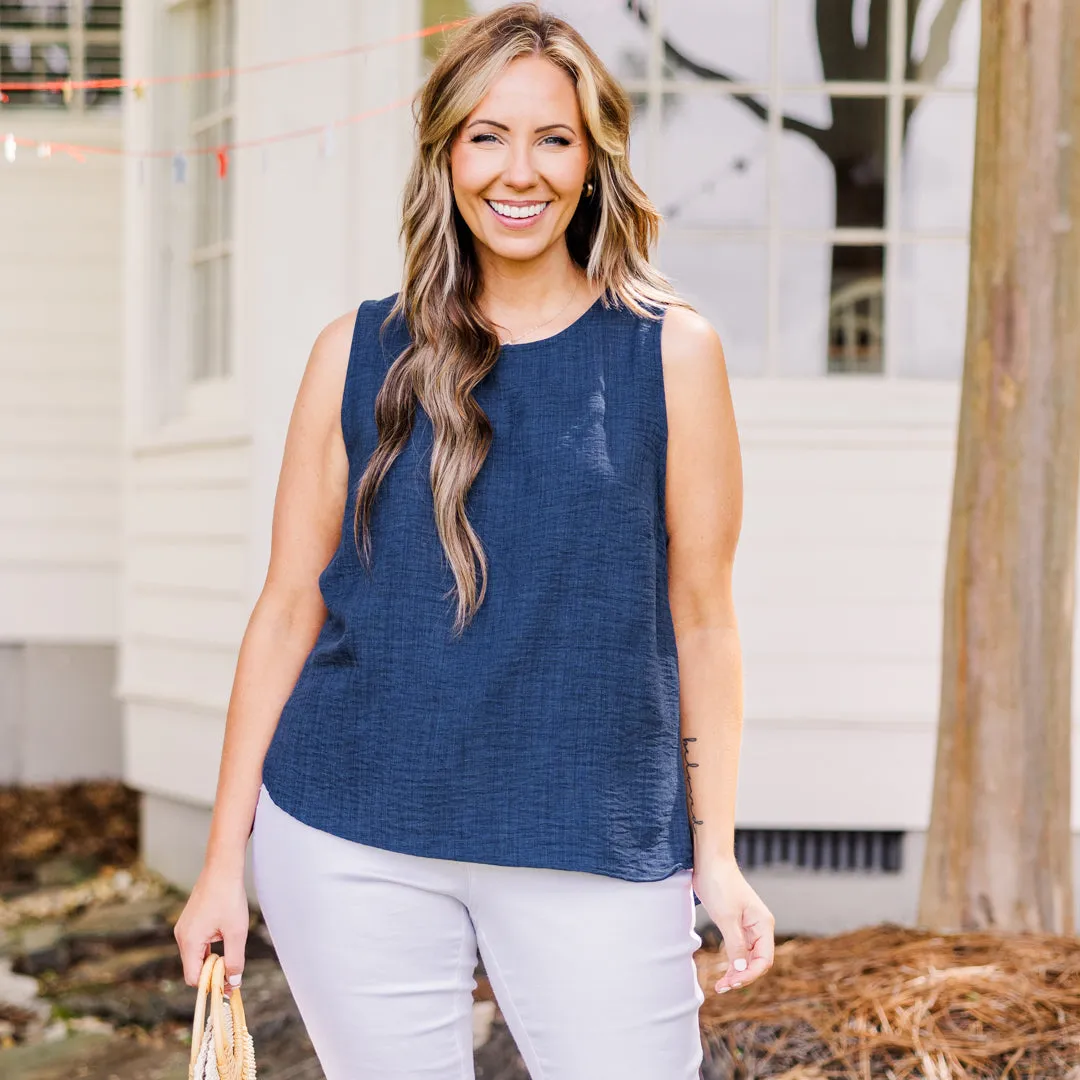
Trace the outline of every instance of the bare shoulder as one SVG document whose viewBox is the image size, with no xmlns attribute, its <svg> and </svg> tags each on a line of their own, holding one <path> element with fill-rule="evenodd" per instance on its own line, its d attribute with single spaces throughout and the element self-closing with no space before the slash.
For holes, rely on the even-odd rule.
<svg viewBox="0 0 1080 1080">
<path fill-rule="evenodd" d="M 741 523 L 742 483 L 739 441 L 725 358 L 719 335 L 709 321 L 695 311 L 672 305 L 666 310 L 661 342 L 662 361 L 668 425 L 667 484 L 667 525 L 680 580 L 698 579 L 703 567 L 727 565 L 733 557 Z"/>
<path fill-rule="evenodd" d="M 313 410 L 332 420 L 341 403 L 351 350 L 353 332 L 358 308 L 354 308 L 325 325 L 318 333 L 312 346 L 300 384 L 297 397 L 297 407 Z"/>
<path fill-rule="evenodd" d="M 718 332 L 706 318 L 690 308 L 671 305 L 666 310 L 661 337 L 662 364 L 670 427 L 674 431 L 687 426 L 692 430 L 699 424 L 721 422 L 728 419 L 731 413 L 730 390 L 724 352 Z"/>
<path fill-rule="evenodd" d="M 343 378 L 347 368 L 358 309 L 354 307 L 325 325 L 318 334 L 312 348 L 310 364 L 325 368 L 331 368 Z"/>
<path fill-rule="evenodd" d="M 666 309 L 661 337 L 661 349 L 665 369 L 676 375 L 693 378 L 708 375 L 710 371 L 714 374 L 726 374 L 726 364 L 720 336 L 709 320 L 691 308 L 672 305 Z"/>
</svg>

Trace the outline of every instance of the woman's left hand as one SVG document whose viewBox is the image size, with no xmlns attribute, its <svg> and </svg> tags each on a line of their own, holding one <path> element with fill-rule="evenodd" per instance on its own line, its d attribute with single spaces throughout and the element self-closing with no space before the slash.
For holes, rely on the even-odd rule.
<svg viewBox="0 0 1080 1080">
<path fill-rule="evenodd" d="M 695 866 L 692 878 L 693 889 L 723 937 L 730 965 L 714 988 L 721 993 L 736 987 L 745 986 L 764 975 L 773 965 L 775 918 L 746 880 L 734 859 L 728 859 Z"/>
</svg>

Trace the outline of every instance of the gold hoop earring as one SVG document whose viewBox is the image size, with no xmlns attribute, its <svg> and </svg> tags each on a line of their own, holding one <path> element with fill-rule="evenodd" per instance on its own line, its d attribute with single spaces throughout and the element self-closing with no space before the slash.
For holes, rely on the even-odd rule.
<svg viewBox="0 0 1080 1080">
<path fill-rule="evenodd" d="M 592 195 L 594 190 L 594 184 L 592 180 L 586 182 L 583 189 L 585 197 L 589 199 Z"/>
</svg>

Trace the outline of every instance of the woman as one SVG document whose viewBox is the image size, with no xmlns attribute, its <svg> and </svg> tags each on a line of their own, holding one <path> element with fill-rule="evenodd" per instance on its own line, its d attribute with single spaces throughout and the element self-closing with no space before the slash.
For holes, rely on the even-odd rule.
<svg viewBox="0 0 1080 1080">
<path fill-rule="evenodd" d="M 648 262 L 659 218 L 628 170 L 630 101 L 573 28 L 531 4 L 512 4 L 467 23 L 440 58 L 418 97 L 418 148 L 404 195 L 405 268 L 400 292 L 362 305 L 324 328 L 313 347 L 289 426 L 275 511 L 269 572 L 240 649 L 205 866 L 175 931 L 190 986 L 212 941 L 222 940 L 231 983 L 240 985 L 248 917 L 242 869 L 252 823 L 255 882 L 265 921 L 327 1078 L 472 1078 L 471 1008 L 477 952 L 532 1077 L 550 1080 L 694 1078 L 702 1061 L 694 913 L 699 900 L 723 933 L 731 963 L 716 987 L 721 993 L 759 978 L 773 963 L 773 918 L 735 865 L 733 819 L 741 725 L 741 658 L 730 583 L 741 518 L 741 459 L 719 337 Z"/>
</svg>

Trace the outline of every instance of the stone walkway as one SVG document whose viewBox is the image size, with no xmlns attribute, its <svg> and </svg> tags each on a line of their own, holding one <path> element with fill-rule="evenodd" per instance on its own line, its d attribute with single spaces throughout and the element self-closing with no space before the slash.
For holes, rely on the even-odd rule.
<svg viewBox="0 0 1080 1080">
<path fill-rule="evenodd" d="M 185 898 L 150 875 L 133 868 L 71 885 L 40 888 L 0 904 L 0 1080 L 186 1080 L 195 992 L 184 984 L 172 929 Z M 263 926 L 255 918 L 248 938 L 243 992 L 258 1058 L 260 1080 L 322 1080 L 321 1072 Z M 478 973 L 473 1014 L 477 1080 L 529 1080 L 481 969 Z"/>
</svg>

